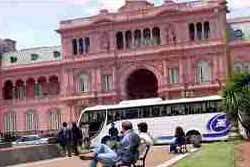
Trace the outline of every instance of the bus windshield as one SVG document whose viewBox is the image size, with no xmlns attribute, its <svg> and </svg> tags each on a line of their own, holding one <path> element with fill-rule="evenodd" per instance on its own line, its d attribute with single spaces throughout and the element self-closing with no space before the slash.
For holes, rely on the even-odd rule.
<svg viewBox="0 0 250 167">
<path fill-rule="evenodd" d="M 81 119 L 80 120 L 80 126 L 81 124 L 85 124 L 89 125 L 89 130 L 88 128 L 89 133 L 89 137 L 91 138 L 95 137 L 102 128 L 104 124 L 106 116 L 106 112 L 103 110 L 98 110 L 94 111 L 85 111 L 82 115 Z"/>
</svg>

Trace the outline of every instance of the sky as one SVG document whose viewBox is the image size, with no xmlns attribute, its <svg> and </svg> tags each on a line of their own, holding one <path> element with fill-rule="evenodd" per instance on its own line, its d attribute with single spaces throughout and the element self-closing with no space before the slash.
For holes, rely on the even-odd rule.
<svg viewBox="0 0 250 167">
<path fill-rule="evenodd" d="M 55 31 L 59 26 L 60 21 L 74 18 L 85 17 L 93 15 L 98 13 L 100 9 L 107 9 L 110 11 L 115 12 L 118 8 L 124 4 L 125 0 L 0 0 L 0 39 L 9 38 L 13 39 L 17 41 L 17 48 L 19 49 L 35 47 L 46 46 L 60 45 L 60 36 Z M 250 0 L 228 0 L 229 4 L 229 7 L 232 12 L 229 16 L 233 17 L 244 15 L 250 16 Z M 156 5 L 162 4 L 164 0 L 149 0 L 147 1 L 152 2 Z M 191 1 L 193 0 L 175 0 L 176 2 Z"/>
</svg>

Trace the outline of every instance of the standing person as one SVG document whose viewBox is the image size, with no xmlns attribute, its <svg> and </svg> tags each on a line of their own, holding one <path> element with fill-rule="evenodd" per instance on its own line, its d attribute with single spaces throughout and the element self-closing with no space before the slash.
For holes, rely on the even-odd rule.
<svg viewBox="0 0 250 167">
<path fill-rule="evenodd" d="M 84 146 L 85 149 L 89 149 L 90 145 L 89 130 L 89 125 L 82 123 L 80 126 L 82 133 L 82 138 Z"/>
<path fill-rule="evenodd" d="M 141 141 L 141 143 L 145 143 L 145 144 L 150 146 L 154 144 L 153 138 L 152 137 L 148 132 L 148 126 L 146 122 L 142 122 L 137 125 L 138 126 L 139 134 Z"/>
<path fill-rule="evenodd" d="M 67 124 L 68 123 L 64 122 L 62 127 L 60 131 L 59 132 L 59 140 L 60 144 L 63 149 L 65 156 L 66 154 L 67 152 L 68 154 L 68 156 L 71 157 L 71 150 L 72 134 L 71 129 L 69 129 Z"/>
<path fill-rule="evenodd" d="M 82 138 L 82 134 L 81 130 L 77 127 L 76 123 L 72 123 L 72 145 L 75 155 L 79 155 L 78 149 L 78 145 L 79 145 Z"/>
<path fill-rule="evenodd" d="M 111 140 L 118 140 L 118 134 L 119 134 L 118 130 L 115 126 L 115 124 L 113 121 L 111 124 L 111 128 L 109 130 L 109 134 L 111 138 Z"/>
<path fill-rule="evenodd" d="M 117 162 L 120 163 L 132 163 L 136 161 L 139 157 L 139 150 L 138 150 L 140 143 L 140 138 L 135 132 L 134 134 L 132 123 L 128 121 L 126 121 L 122 123 L 122 130 L 124 134 L 123 138 L 120 142 L 120 146 L 116 152 L 110 149 L 107 145 L 103 144 L 102 144 L 98 146 L 94 149 L 94 154 L 92 155 L 93 159 L 90 164 L 90 167 L 96 167 L 97 163 L 99 162 L 103 164 L 103 166 L 108 167 L 115 165 Z"/>
</svg>

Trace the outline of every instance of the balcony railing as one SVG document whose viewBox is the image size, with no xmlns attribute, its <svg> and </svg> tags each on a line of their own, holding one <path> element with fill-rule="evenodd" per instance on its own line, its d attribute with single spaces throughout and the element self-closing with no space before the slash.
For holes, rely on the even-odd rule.
<svg viewBox="0 0 250 167">
<path fill-rule="evenodd" d="M 59 95 L 52 95 L 48 96 L 39 97 L 29 98 L 25 97 L 22 99 L 16 99 L 6 100 L 2 100 L 2 105 L 25 105 L 29 104 L 44 103 L 50 103 L 60 100 L 59 97 Z"/>
<path fill-rule="evenodd" d="M 224 41 L 221 39 L 216 39 L 212 38 L 207 40 L 193 41 L 188 41 L 172 42 L 172 43 L 156 45 L 157 44 L 147 45 L 143 45 L 139 47 L 126 48 L 118 50 L 113 48 L 109 49 L 111 50 L 95 52 L 91 52 L 86 55 L 69 56 L 68 59 L 63 60 L 66 62 L 79 61 L 89 61 L 98 59 L 99 60 L 103 58 L 104 59 L 108 58 L 132 56 L 139 55 L 144 55 L 157 53 L 167 51 L 174 51 L 192 49 L 196 48 L 214 46 L 219 45 L 223 45 Z"/>
</svg>

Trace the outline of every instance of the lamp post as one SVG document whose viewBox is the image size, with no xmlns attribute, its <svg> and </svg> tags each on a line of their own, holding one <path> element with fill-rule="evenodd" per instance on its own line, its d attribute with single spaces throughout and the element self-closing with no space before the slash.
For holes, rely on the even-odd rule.
<svg viewBox="0 0 250 167">
<path fill-rule="evenodd" d="M 221 80 L 217 78 L 216 81 L 216 83 L 217 81 L 219 85 L 219 89 L 222 90 L 222 84 Z"/>
<path fill-rule="evenodd" d="M 188 83 L 186 82 L 184 82 L 184 98 L 189 97 L 187 96 L 188 88 Z"/>
</svg>

